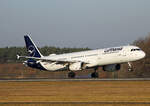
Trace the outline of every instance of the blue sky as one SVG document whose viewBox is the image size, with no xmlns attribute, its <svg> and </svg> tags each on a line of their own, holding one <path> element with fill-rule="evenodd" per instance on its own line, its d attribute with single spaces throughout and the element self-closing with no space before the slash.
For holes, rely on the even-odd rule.
<svg viewBox="0 0 150 106">
<path fill-rule="evenodd" d="M 150 0 L 0 0 L 0 47 L 13 46 L 24 46 L 23 34 L 24 35 L 30 32 L 33 39 L 38 46 L 45 46 L 70 47 L 82 47 L 97 48 L 101 48 L 113 46 L 126 45 L 131 43 L 135 40 L 139 39 L 139 38 L 147 36 L 150 31 Z"/>
</svg>

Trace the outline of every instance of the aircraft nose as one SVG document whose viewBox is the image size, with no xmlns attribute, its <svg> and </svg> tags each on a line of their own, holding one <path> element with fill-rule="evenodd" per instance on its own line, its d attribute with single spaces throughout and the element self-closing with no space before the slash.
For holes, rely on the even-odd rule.
<svg viewBox="0 0 150 106">
<path fill-rule="evenodd" d="M 146 54 L 143 50 L 141 53 L 141 58 L 143 58 L 147 55 Z"/>
</svg>

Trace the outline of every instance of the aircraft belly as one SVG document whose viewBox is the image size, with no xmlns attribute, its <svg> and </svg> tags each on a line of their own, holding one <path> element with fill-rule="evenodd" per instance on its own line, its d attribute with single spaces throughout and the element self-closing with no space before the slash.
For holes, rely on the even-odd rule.
<svg viewBox="0 0 150 106">
<path fill-rule="evenodd" d="M 57 64 L 49 63 L 45 62 L 41 62 L 41 64 L 46 70 L 51 71 L 57 71 L 65 68 L 66 66 L 65 65 Z"/>
</svg>

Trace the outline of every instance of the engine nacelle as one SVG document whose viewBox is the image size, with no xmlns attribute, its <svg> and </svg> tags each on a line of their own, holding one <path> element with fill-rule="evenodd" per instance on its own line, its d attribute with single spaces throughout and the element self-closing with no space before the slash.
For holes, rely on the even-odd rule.
<svg viewBox="0 0 150 106">
<path fill-rule="evenodd" d="M 120 70 L 121 66 L 120 64 L 111 64 L 113 65 L 109 65 L 103 66 L 103 70 L 105 71 L 112 72 Z"/>
<path fill-rule="evenodd" d="M 78 62 L 74 63 L 70 65 L 69 66 L 69 70 L 71 71 L 75 71 L 82 70 L 83 63 L 81 62 Z"/>
</svg>

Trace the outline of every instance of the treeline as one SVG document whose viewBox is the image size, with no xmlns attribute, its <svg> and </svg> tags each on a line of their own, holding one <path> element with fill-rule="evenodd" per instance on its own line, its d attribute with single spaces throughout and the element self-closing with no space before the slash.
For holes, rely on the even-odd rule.
<svg viewBox="0 0 150 106">
<path fill-rule="evenodd" d="M 18 62 L 20 61 L 16 59 L 16 56 L 17 54 L 25 56 L 26 54 L 27 56 L 27 51 L 25 47 L 7 47 L 3 48 L 0 48 L 0 63 L 11 63 Z M 51 47 L 46 46 L 44 47 L 39 48 L 40 52 L 45 56 L 47 56 L 51 54 L 59 54 L 66 53 L 75 52 L 89 50 L 89 48 L 67 48 Z"/>
</svg>

